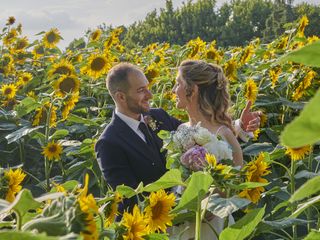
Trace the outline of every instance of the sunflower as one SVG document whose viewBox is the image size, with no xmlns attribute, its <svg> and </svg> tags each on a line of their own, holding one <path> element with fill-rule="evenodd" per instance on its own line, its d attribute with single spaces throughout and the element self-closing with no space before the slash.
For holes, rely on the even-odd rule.
<svg viewBox="0 0 320 240">
<path fill-rule="evenodd" d="M 99 234 L 94 216 L 92 213 L 87 213 L 86 215 L 85 222 L 85 226 L 86 226 L 84 231 L 81 231 L 80 235 L 83 237 L 83 240 L 98 240 L 99 238 Z"/>
<path fill-rule="evenodd" d="M 298 148 L 290 148 L 288 147 L 285 153 L 290 156 L 291 160 L 295 161 L 303 159 L 312 152 L 312 146 L 309 145 Z"/>
<path fill-rule="evenodd" d="M 286 49 L 288 43 L 289 37 L 287 36 L 283 37 L 282 37 L 278 43 L 276 47 L 278 49 L 282 50 Z"/>
<path fill-rule="evenodd" d="M 3 84 L 1 88 L 2 95 L 7 99 L 13 99 L 16 95 L 17 88 L 16 87 L 14 84 Z"/>
<path fill-rule="evenodd" d="M 309 21 L 306 15 L 305 15 L 300 19 L 299 23 L 299 26 L 297 30 L 297 33 L 298 37 L 304 37 L 304 32 L 305 28 L 309 23 Z"/>
<path fill-rule="evenodd" d="M 316 72 L 315 72 L 311 70 L 311 71 L 308 72 L 302 81 L 301 81 L 299 85 L 295 90 L 292 95 L 293 100 L 297 101 L 301 98 L 302 98 L 305 93 L 305 90 L 311 85 L 312 81 L 316 75 Z"/>
<path fill-rule="evenodd" d="M 70 112 L 70 111 L 74 109 L 76 103 L 78 102 L 79 98 L 79 93 L 74 93 L 76 94 L 73 94 L 69 96 L 68 95 L 68 99 L 66 99 L 63 105 L 64 105 L 62 111 L 62 118 L 65 119 L 67 118 Z"/>
<path fill-rule="evenodd" d="M 14 42 L 14 41 L 16 38 L 18 34 L 16 29 L 14 28 L 13 28 L 6 34 L 8 35 L 4 36 L 3 41 L 4 45 L 8 46 L 9 45 Z"/>
<path fill-rule="evenodd" d="M 168 195 L 167 194 L 163 189 L 160 189 L 160 190 L 156 192 L 152 192 L 149 197 L 149 205 L 146 207 L 145 212 L 145 216 L 147 220 L 150 231 L 153 232 L 161 230 L 162 232 L 166 232 L 167 225 L 172 226 L 172 220 L 174 216 L 170 214 L 170 212 L 175 204 L 175 197 L 173 193 L 172 193 Z"/>
<path fill-rule="evenodd" d="M 245 97 L 246 99 L 251 101 L 253 105 L 253 103 L 257 100 L 256 99 L 258 92 L 258 88 L 256 84 L 253 79 L 248 79 L 245 84 Z"/>
<path fill-rule="evenodd" d="M 224 68 L 225 74 L 228 79 L 232 81 L 236 80 L 237 78 L 237 63 L 235 59 L 230 59 L 229 61 L 225 63 Z"/>
<path fill-rule="evenodd" d="M 206 152 L 205 158 L 211 167 L 212 166 L 214 168 L 216 167 L 217 163 L 217 161 L 215 155 L 207 153 Z"/>
<path fill-rule="evenodd" d="M 115 219 L 118 214 L 118 203 L 122 201 L 122 199 L 121 195 L 117 192 L 115 192 L 114 195 L 113 199 L 112 199 L 107 208 L 106 214 L 105 227 L 109 227 L 115 220 Z"/>
<path fill-rule="evenodd" d="M 275 88 L 277 82 L 280 74 L 281 72 L 281 68 L 277 68 L 279 69 L 270 70 L 269 73 L 270 79 L 271 77 L 272 88 Z"/>
<path fill-rule="evenodd" d="M 145 70 L 144 73 L 146 77 L 151 85 L 154 83 L 156 77 L 157 78 L 159 75 L 159 71 L 155 64 L 153 64 L 149 65 Z"/>
<path fill-rule="evenodd" d="M 41 108 L 36 109 L 36 113 L 32 124 L 34 126 L 38 126 L 41 124 L 46 124 L 48 112 L 50 107 L 50 103 L 45 103 L 44 106 L 40 107 Z M 57 114 L 56 116 L 57 107 L 56 106 L 52 106 L 50 121 L 49 125 L 51 126 L 49 127 L 55 127 L 56 125 Z"/>
<path fill-rule="evenodd" d="M 12 110 L 17 103 L 18 103 L 16 99 L 14 98 L 10 99 L 7 99 L 3 100 L 1 105 L 4 107 L 5 107 L 10 110 Z"/>
<path fill-rule="evenodd" d="M 65 59 L 61 59 L 60 62 L 53 64 L 51 68 L 48 72 L 48 76 L 51 77 L 53 77 L 55 74 L 60 75 L 70 75 L 75 73 L 75 67 L 68 61 Z"/>
<path fill-rule="evenodd" d="M 199 37 L 195 38 L 197 39 L 190 40 L 187 44 L 187 47 L 189 47 L 190 51 L 188 58 L 194 58 L 192 59 L 198 58 L 197 54 L 201 53 L 205 48 L 206 47 L 206 43 Z"/>
<path fill-rule="evenodd" d="M 164 64 L 165 62 L 165 54 L 163 50 L 159 50 L 154 53 L 153 63 L 158 65 L 159 66 Z M 119 46 L 120 45 L 116 46 L 119 47 Z"/>
<path fill-rule="evenodd" d="M 267 122 L 267 119 L 268 117 L 263 111 L 260 117 L 260 123 L 261 127 L 264 127 Z"/>
<path fill-rule="evenodd" d="M 73 55 L 72 60 L 74 62 L 81 62 L 83 59 L 83 55 L 82 54 L 78 54 L 74 56 Z"/>
<path fill-rule="evenodd" d="M 25 49 L 29 44 L 27 37 L 25 37 L 17 39 L 14 45 L 13 51 L 16 53 L 23 52 L 25 51 Z"/>
<path fill-rule="evenodd" d="M 1 60 L 2 66 L 9 67 L 7 66 L 11 67 L 14 61 L 14 60 L 11 54 L 5 53 L 7 54 L 3 54 L 2 57 L 2 62 Z"/>
<path fill-rule="evenodd" d="M 45 49 L 43 45 L 38 45 L 34 47 L 32 52 L 34 56 L 35 59 L 38 59 L 45 54 Z"/>
<path fill-rule="evenodd" d="M 265 157 L 263 152 L 261 152 L 255 160 L 248 163 L 245 167 L 245 168 L 247 171 L 247 180 L 249 180 L 252 182 L 261 182 L 261 176 L 264 176 L 269 174 L 271 172 L 267 169 L 269 168 L 269 164 L 265 161 Z"/>
<path fill-rule="evenodd" d="M 94 215 L 99 213 L 98 212 L 98 207 L 96 201 L 91 193 L 88 196 L 89 176 L 87 173 L 85 176 L 84 186 L 82 190 L 81 188 L 77 199 L 79 206 L 80 210 L 85 214 L 85 227 L 84 231 L 81 231 L 81 237 L 82 235 L 85 240 L 97 240 L 99 235 L 97 229 L 96 223 L 94 219 Z"/>
<path fill-rule="evenodd" d="M 256 160 L 249 162 L 244 168 L 246 171 L 246 176 L 247 174 L 246 180 L 249 182 L 256 182 L 265 183 L 269 182 L 265 179 L 261 177 L 267 175 L 271 172 L 268 170 L 269 166 L 268 163 L 263 160 L 265 160 L 264 153 L 260 153 Z M 248 199 L 254 203 L 258 202 L 260 198 L 260 194 L 265 191 L 264 187 L 256 187 L 258 188 L 246 189 L 245 189 L 241 192 L 239 194 L 240 197 Z"/>
<path fill-rule="evenodd" d="M 249 61 L 254 53 L 254 46 L 252 45 L 247 46 L 245 49 L 244 49 L 240 59 L 240 64 L 242 65 Z"/>
<path fill-rule="evenodd" d="M 124 212 L 122 220 L 122 225 L 126 227 L 126 232 L 123 236 L 123 240 L 144 240 L 143 236 L 148 234 L 149 232 L 148 233 L 147 223 L 143 215 L 140 211 L 137 205 L 135 205 L 133 209 L 133 214 L 127 213 L 129 212 Z"/>
<path fill-rule="evenodd" d="M 309 42 L 307 43 L 312 43 L 318 41 L 319 39 L 319 37 L 314 35 L 310 37 L 308 37 L 307 41 Z"/>
<path fill-rule="evenodd" d="M 25 83 L 27 83 L 32 80 L 33 77 L 31 73 L 27 72 L 23 72 L 19 77 L 19 81 L 20 80 Z"/>
<path fill-rule="evenodd" d="M 60 143 L 56 143 L 53 141 L 51 142 L 49 142 L 44 148 L 43 146 L 43 150 L 42 154 L 49 160 L 60 160 L 60 156 L 61 156 L 63 149 L 61 144 Z"/>
<path fill-rule="evenodd" d="M 264 188 L 262 187 L 257 187 L 259 188 L 247 189 L 246 189 L 239 193 L 239 197 L 244 198 L 245 198 L 256 204 L 260 200 L 260 196 L 263 191 L 264 193 Z"/>
<path fill-rule="evenodd" d="M 253 134 L 254 136 L 252 140 L 255 141 L 257 141 L 261 131 L 262 130 L 258 129 L 254 131 Z"/>
<path fill-rule="evenodd" d="M 254 182 L 267 183 L 268 181 L 261 177 L 270 173 L 269 166 L 265 159 L 264 152 L 260 153 L 256 160 L 250 162 L 243 168 L 246 172 L 246 181 L 249 182 Z M 260 198 L 260 194 L 265 191 L 264 187 L 259 187 L 251 189 L 246 189 L 239 193 L 239 196 L 243 198 L 247 198 L 248 199 L 254 203 L 258 202 Z"/>
<path fill-rule="evenodd" d="M 13 202 L 15 198 L 15 196 L 22 188 L 21 183 L 24 179 L 26 175 L 27 174 L 24 174 L 20 168 L 13 171 L 11 168 L 9 171 L 5 171 L 4 174 L 8 181 L 8 190 L 6 194 L 6 198 L 5 199 L 9 202 Z"/>
<path fill-rule="evenodd" d="M 93 54 L 89 57 L 87 66 L 85 66 L 82 70 L 88 75 L 96 79 L 103 75 L 104 74 L 109 70 L 110 66 L 110 65 L 107 58 L 102 54 Z"/>
<path fill-rule="evenodd" d="M 91 41 L 98 41 L 100 39 L 102 32 L 102 30 L 101 29 L 97 29 L 91 33 L 90 37 Z"/>
<path fill-rule="evenodd" d="M 220 62 L 222 58 L 218 50 L 214 47 L 210 47 L 206 52 L 206 58 L 209 59 L 216 61 L 218 63 Z"/>
<path fill-rule="evenodd" d="M 22 25 L 20 22 L 17 26 L 16 31 L 17 29 L 17 33 L 18 31 L 21 36 L 22 32 Z"/>
<path fill-rule="evenodd" d="M 27 96 L 34 99 L 35 100 L 39 99 L 38 98 L 35 93 L 34 91 L 29 91 L 27 94 Z"/>
<path fill-rule="evenodd" d="M 143 52 L 146 53 L 150 52 L 156 49 L 157 49 L 158 45 L 158 43 L 152 43 L 150 44 L 144 48 Z"/>
<path fill-rule="evenodd" d="M 57 28 L 53 28 L 49 30 L 51 31 L 46 32 L 43 38 L 43 42 L 45 47 L 50 48 L 54 48 L 58 42 L 59 42 L 61 38 L 59 30 Z"/>
<path fill-rule="evenodd" d="M 27 60 L 28 57 L 29 59 L 28 53 L 24 52 L 25 51 L 21 51 L 19 52 L 14 52 L 15 54 L 15 63 L 17 64 L 24 65 L 26 60 Z"/>
<path fill-rule="evenodd" d="M 80 82 L 77 76 L 73 75 L 67 76 L 69 75 L 64 75 L 54 82 L 53 86 L 55 90 L 56 95 L 60 97 L 64 97 L 69 93 L 75 93 L 79 91 L 80 86 Z"/>
<path fill-rule="evenodd" d="M 14 16 L 10 16 L 7 20 L 6 26 L 7 25 L 13 25 L 14 24 L 16 20 Z"/>
</svg>

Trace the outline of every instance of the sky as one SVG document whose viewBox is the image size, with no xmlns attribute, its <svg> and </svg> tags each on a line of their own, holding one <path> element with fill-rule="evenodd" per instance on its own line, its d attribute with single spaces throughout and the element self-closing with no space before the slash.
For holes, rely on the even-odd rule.
<svg viewBox="0 0 320 240">
<path fill-rule="evenodd" d="M 54 27 L 58 28 L 64 40 L 59 45 L 59 47 L 66 47 L 74 38 L 78 38 L 84 35 L 85 31 L 90 28 L 93 29 L 103 23 L 114 26 L 123 25 L 127 26 L 136 21 L 144 19 L 148 12 L 165 7 L 165 0 L 0 0 L 1 5 L 0 14 L 1 29 L 5 24 L 6 20 L 9 16 L 14 16 L 17 23 L 21 23 L 23 27 L 23 32 L 31 40 L 37 39 L 36 34 L 42 31 L 46 31 Z M 316 4 L 320 4 L 320 0 L 295 0 L 294 3 L 305 2 Z M 180 6 L 185 2 L 188 0 L 173 0 L 174 9 Z M 228 0 L 217 0 L 217 5 L 219 6 Z"/>
</svg>

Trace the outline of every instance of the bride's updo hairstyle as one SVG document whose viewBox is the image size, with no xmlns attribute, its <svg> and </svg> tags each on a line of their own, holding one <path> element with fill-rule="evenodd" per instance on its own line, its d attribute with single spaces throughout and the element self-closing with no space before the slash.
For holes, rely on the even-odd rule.
<svg viewBox="0 0 320 240">
<path fill-rule="evenodd" d="M 198 99 L 200 110 L 209 121 L 213 121 L 214 120 L 219 123 L 225 125 L 229 128 L 234 132 L 232 124 L 232 120 L 228 114 L 229 102 L 228 83 L 226 78 L 221 67 L 217 65 L 209 63 L 199 60 L 186 60 L 181 63 L 179 67 L 180 73 L 182 77 L 186 83 L 186 87 L 187 97 L 191 95 L 191 90 L 194 85 L 198 85 L 199 93 Z"/>
</svg>

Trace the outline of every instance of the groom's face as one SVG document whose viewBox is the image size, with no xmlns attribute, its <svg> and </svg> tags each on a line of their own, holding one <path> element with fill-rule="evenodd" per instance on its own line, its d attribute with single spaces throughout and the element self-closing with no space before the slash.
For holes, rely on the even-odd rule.
<svg viewBox="0 0 320 240">
<path fill-rule="evenodd" d="M 152 95 L 148 88 L 149 83 L 147 79 L 143 73 L 140 71 L 136 70 L 131 72 L 130 72 L 128 77 L 129 85 L 130 86 L 126 95 L 126 101 L 127 107 L 130 112 L 135 114 L 139 114 L 147 112 L 150 110 L 149 100 L 152 98 Z"/>
</svg>

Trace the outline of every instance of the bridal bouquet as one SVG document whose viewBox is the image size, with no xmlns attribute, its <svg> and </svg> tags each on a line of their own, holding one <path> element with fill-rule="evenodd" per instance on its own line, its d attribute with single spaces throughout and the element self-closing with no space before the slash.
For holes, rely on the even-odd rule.
<svg viewBox="0 0 320 240">
<path fill-rule="evenodd" d="M 200 122 L 195 126 L 180 125 L 177 131 L 171 133 L 162 138 L 164 141 L 164 148 L 168 151 L 167 168 L 179 168 L 189 175 L 191 171 L 199 171 L 203 170 L 210 165 L 219 163 L 222 160 L 232 160 L 232 151 L 228 143 L 218 137 L 207 129 L 200 126 Z M 215 162 L 210 162 L 211 159 Z"/>
</svg>

